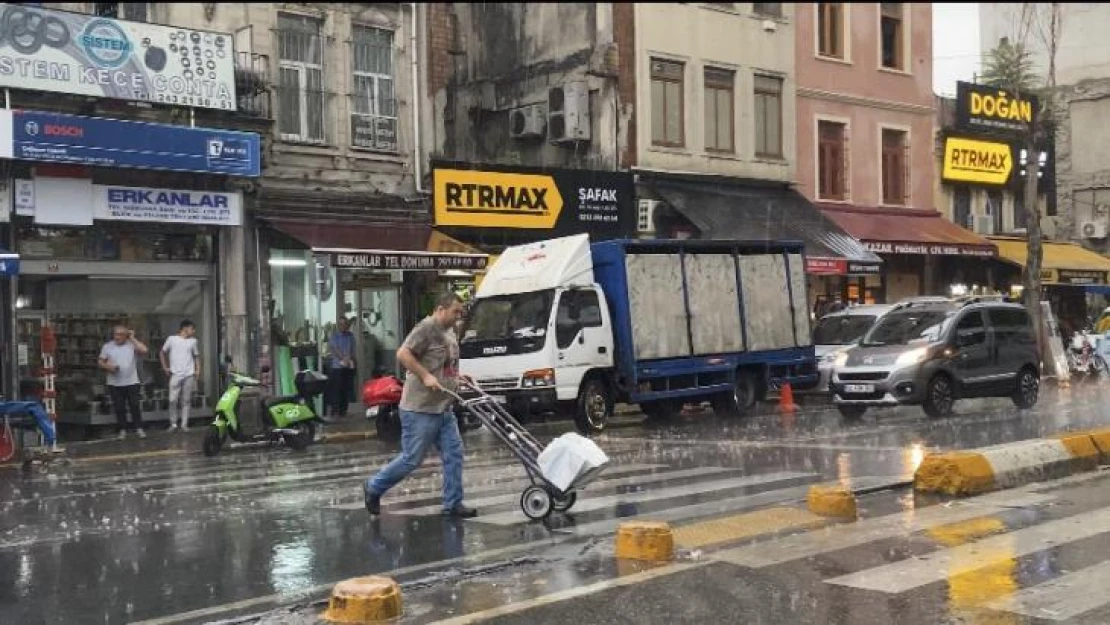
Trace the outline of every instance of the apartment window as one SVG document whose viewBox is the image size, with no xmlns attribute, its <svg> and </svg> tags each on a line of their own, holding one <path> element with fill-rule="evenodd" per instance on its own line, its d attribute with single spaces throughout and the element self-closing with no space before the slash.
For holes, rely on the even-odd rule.
<svg viewBox="0 0 1110 625">
<path fill-rule="evenodd" d="M 753 3 L 753 12 L 760 15 L 776 17 L 782 17 L 782 3 Z"/>
<path fill-rule="evenodd" d="M 325 141 L 324 124 L 325 95 L 323 87 L 323 43 L 320 20 L 309 17 L 279 14 L 277 32 L 279 63 L 279 105 L 278 128 L 283 139 L 287 140 L 320 143 Z"/>
<path fill-rule="evenodd" d="M 705 146 L 708 151 L 734 152 L 734 102 L 734 92 L 735 72 L 728 70 L 707 67 L 704 74 L 705 90 Z"/>
<path fill-rule="evenodd" d="M 1027 226 L 1026 212 L 1024 198 L 1024 190 L 1019 190 L 1014 194 L 1013 209 L 1013 225 L 1015 230 L 1025 229 Z"/>
<path fill-rule="evenodd" d="M 763 157 L 781 158 L 783 154 L 782 141 L 782 79 L 777 77 L 754 75 L 754 98 L 756 133 L 755 142 L 756 146 L 755 150 L 756 156 Z"/>
<path fill-rule="evenodd" d="M 987 202 L 987 208 L 988 216 L 990 216 L 993 228 L 991 233 L 1001 233 L 1003 230 L 1003 203 L 1004 197 L 1002 191 L 997 190 L 988 191 Z"/>
<path fill-rule="evenodd" d="M 652 140 L 653 145 L 680 147 L 685 144 L 684 129 L 684 63 L 658 59 L 652 59 L 651 64 Z"/>
<path fill-rule="evenodd" d="M 842 123 L 820 120 L 818 124 L 818 199 L 841 201 L 847 199 L 847 126 Z"/>
<path fill-rule="evenodd" d="M 970 188 L 961 186 L 954 189 L 953 198 L 953 222 L 961 227 L 969 229 L 974 229 L 974 225 L 971 221 L 971 192 Z"/>
<path fill-rule="evenodd" d="M 908 165 L 906 132 L 897 130 L 882 129 L 882 192 L 883 203 L 889 205 L 906 205 L 908 201 Z"/>
<path fill-rule="evenodd" d="M 881 43 L 882 67 L 890 69 L 905 70 L 904 47 L 904 20 L 903 15 L 904 3 L 881 3 Z"/>
<path fill-rule="evenodd" d="M 352 67 L 353 75 L 351 128 L 352 146 L 389 151 L 397 151 L 397 114 L 394 88 L 393 57 L 394 32 L 390 30 L 354 25 L 352 31 Z"/>
<path fill-rule="evenodd" d="M 822 56 L 840 59 L 845 59 L 844 14 L 844 3 L 819 3 L 817 7 L 818 11 L 818 53 Z"/>
<path fill-rule="evenodd" d="M 120 19 L 139 22 L 148 22 L 148 3 L 94 3 L 94 15 L 115 19 Z"/>
</svg>

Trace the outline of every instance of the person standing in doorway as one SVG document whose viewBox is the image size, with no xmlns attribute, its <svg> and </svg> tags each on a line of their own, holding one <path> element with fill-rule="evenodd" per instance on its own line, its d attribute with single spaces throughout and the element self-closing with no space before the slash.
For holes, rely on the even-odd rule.
<svg viewBox="0 0 1110 625">
<path fill-rule="evenodd" d="M 185 319 L 180 325 L 178 334 L 167 338 L 159 355 L 162 366 L 169 379 L 169 398 L 170 422 L 169 431 L 187 431 L 191 404 L 201 369 L 194 322 Z M 180 414 L 180 427 L 178 418 Z"/>
<path fill-rule="evenodd" d="M 370 515 L 380 515 L 381 496 L 421 465 L 428 449 L 433 444 L 438 447 L 443 463 L 443 515 L 466 518 L 477 516 L 477 511 L 463 505 L 462 471 L 463 467 L 463 446 L 456 418 L 452 409 L 453 398 L 443 390 L 456 391 L 458 379 L 459 348 L 454 329 L 463 312 L 462 301 L 454 292 L 438 297 L 433 314 L 417 324 L 397 352 L 397 359 L 409 373 L 405 379 L 400 407 L 402 431 L 402 453 L 364 484 L 365 505 Z"/>
<path fill-rule="evenodd" d="M 354 384 L 355 364 L 354 356 L 355 344 L 354 336 L 350 330 L 350 322 L 342 316 L 337 322 L 337 328 L 330 338 L 328 346 L 329 357 L 328 368 L 329 385 L 331 389 L 329 404 L 333 416 L 341 417 L 346 416 Z"/>
<path fill-rule="evenodd" d="M 146 345 L 136 339 L 133 331 L 122 325 L 117 325 L 113 331 L 113 339 L 102 347 L 99 357 L 99 367 L 107 373 L 107 383 L 111 400 L 116 414 L 120 440 L 126 438 L 128 410 L 131 417 L 131 426 L 140 438 L 145 438 L 140 407 L 140 384 L 138 374 L 138 355 L 145 356 L 149 351 Z"/>
</svg>

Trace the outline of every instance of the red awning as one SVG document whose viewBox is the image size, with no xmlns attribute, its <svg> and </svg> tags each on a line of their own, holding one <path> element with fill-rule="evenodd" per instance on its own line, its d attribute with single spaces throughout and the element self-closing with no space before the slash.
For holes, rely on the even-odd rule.
<svg viewBox="0 0 1110 625">
<path fill-rule="evenodd" d="M 861 207 L 827 204 L 817 204 L 821 211 L 847 232 L 861 241 L 868 250 L 880 254 L 935 255 L 993 257 L 997 255 L 997 247 L 991 242 L 945 219 L 939 212 L 927 210 Z"/>
</svg>

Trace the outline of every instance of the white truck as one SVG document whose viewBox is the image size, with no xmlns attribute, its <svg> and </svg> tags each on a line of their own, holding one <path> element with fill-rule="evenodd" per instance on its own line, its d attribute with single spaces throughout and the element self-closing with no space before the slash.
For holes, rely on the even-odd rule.
<svg viewBox="0 0 1110 625">
<path fill-rule="evenodd" d="M 689 402 L 711 401 L 716 412 L 746 414 L 771 387 L 787 382 L 802 388 L 817 383 L 817 369 L 810 333 L 801 243 L 786 242 L 754 242 L 687 240 L 619 240 L 591 244 L 586 234 L 508 248 L 492 266 L 477 291 L 460 336 L 461 370 L 519 417 L 550 412 L 570 412 L 582 433 L 604 430 L 617 402 L 637 403 L 650 418 L 667 418 Z"/>
</svg>

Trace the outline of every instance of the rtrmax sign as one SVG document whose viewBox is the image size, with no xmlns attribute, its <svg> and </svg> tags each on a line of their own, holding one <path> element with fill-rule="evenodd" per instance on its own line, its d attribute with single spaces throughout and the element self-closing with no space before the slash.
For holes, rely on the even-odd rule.
<svg viewBox="0 0 1110 625">
<path fill-rule="evenodd" d="M 1008 134 L 1021 134 L 1029 130 L 1038 111 L 1039 102 L 1035 95 L 1023 94 L 1019 97 L 999 88 L 963 82 L 957 82 L 957 126 L 967 130 Z"/>
</svg>

